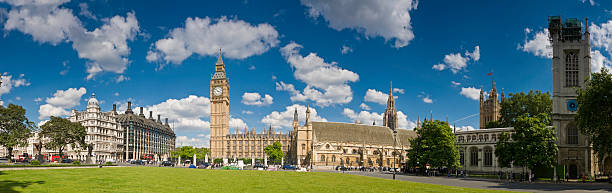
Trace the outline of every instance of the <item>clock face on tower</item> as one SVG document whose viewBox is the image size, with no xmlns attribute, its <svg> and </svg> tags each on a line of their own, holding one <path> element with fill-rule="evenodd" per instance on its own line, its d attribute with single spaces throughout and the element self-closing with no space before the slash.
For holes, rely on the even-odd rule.
<svg viewBox="0 0 612 193">
<path fill-rule="evenodd" d="M 215 87 L 213 91 L 214 95 L 217 96 L 221 95 L 223 91 L 221 87 Z"/>
<path fill-rule="evenodd" d="M 572 99 L 570 100 L 568 100 L 567 105 L 567 109 L 572 112 L 576 111 L 578 107 L 578 102 L 576 100 Z"/>
</svg>

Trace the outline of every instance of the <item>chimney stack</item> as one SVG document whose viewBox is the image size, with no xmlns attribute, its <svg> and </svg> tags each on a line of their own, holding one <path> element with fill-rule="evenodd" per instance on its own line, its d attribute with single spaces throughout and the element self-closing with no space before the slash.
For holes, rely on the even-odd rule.
<svg viewBox="0 0 612 193">
<path fill-rule="evenodd" d="M 113 104 L 113 112 L 116 112 L 116 104 Z"/>
<path fill-rule="evenodd" d="M 128 101 L 128 106 L 126 112 L 125 110 L 125 114 L 133 114 L 133 112 L 131 108 L 131 103 L 132 102 Z"/>
<path fill-rule="evenodd" d="M 158 114 L 157 122 L 161 123 L 161 115 Z"/>
<path fill-rule="evenodd" d="M 168 118 L 165 118 L 165 125 L 168 126 L 169 125 L 168 122 Z"/>
<path fill-rule="evenodd" d="M 140 114 L 138 114 L 144 117 L 143 108 L 143 107 L 138 108 L 140 109 Z"/>
<path fill-rule="evenodd" d="M 149 119 L 153 119 L 152 114 L 154 112 L 150 111 L 150 114 Z"/>
</svg>

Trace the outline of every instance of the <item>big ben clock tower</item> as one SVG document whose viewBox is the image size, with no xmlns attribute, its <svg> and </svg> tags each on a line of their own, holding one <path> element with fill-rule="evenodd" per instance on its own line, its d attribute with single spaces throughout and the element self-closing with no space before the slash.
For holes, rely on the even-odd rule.
<svg viewBox="0 0 612 193">
<path fill-rule="evenodd" d="M 225 69 L 221 54 L 221 49 L 219 49 L 219 55 L 215 67 L 215 72 L 211 79 L 210 88 L 210 105 L 211 109 L 210 120 L 210 149 L 212 158 L 220 158 L 225 157 L 225 150 L 226 152 L 224 141 L 225 136 L 229 134 L 229 84 L 226 76 Z"/>
</svg>

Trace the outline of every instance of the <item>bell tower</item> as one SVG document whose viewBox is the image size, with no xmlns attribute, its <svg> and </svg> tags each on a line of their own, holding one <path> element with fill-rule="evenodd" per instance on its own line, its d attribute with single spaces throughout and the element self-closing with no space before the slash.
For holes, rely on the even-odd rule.
<svg viewBox="0 0 612 193">
<path fill-rule="evenodd" d="M 589 144 L 587 137 L 581 134 L 577 126 L 575 119 L 576 112 L 580 109 L 576 99 L 577 97 L 576 88 L 585 88 L 585 80 L 590 79 L 590 63 L 591 61 L 590 36 L 587 19 L 584 33 L 582 33 L 582 22 L 575 18 L 569 18 L 562 22 L 561 16 L 550 16 L 548 19 L 549 38 L 553 49 L 552 55 L 553 95 L 553 104 L 552 123 L 556 131 L 557 140 L 559 148 L 558 159 L 558 163 L 565 166 L 570 178 L 576 178 L 582 174 L 589 176 L 593 176 L 596 165 L 595 157 Z"/>
<path fill-rule="evenodd" d="M 210 149 L 212 158 L 222 158 L 226 156 L 226 146 L 224 142 L 225 136 L 229 134 L 229 83 L 225 71 L 225 67 L 222 59 L 221 50 L 220 48 L 218 59 L 215 65 L 215 72 L 211 79 L 210 88 L 210 129 Z"/>
</svg>

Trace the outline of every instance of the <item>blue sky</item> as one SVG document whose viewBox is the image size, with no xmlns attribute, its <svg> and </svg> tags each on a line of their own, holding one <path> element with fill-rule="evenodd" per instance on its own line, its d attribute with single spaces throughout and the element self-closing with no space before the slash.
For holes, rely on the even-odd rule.
<svg viewBox="0 0 612 193">
<path fill-rule="evenodd" d="M 478 127 L 478 112 L 477 94 L 481 87 L 489 91 L 493 77 L 499 88 L 511 93 L 532 90 L 550 91 L 552 85 L 550 51 L 546 36 L 547 17 L 551 15 L 589 19 L 592 38 L 592 68 L 609 67 L 612 48 L 612 2 L 599 0 L 527 1 L 415 1 L 405 0 L 357 1 L 353 0 L 327 1 L 314 0 L 265 2 L 249 1 L 82 1 L 55 0 L 47 2 L 15 0 L 0 0 L 0 72 L 3 76 L 0 98 L 4 104 L 13 103 L 25 106 L 29 119 L 40 124 L 51 116 L 67 116 L 71 109 L 83 110 L 91 93 L 95 93 L 103 111 L 109 111 L 114 103 L 123 111 L 128 100 L 171 120 L 178 136 L 177 145 L 208 146 L 210 108 L 208 103 L 210 78 L 217 58 L 217 51 L 221 46 L 230 84 L 230 111 L 232 127 L 261 130 L 270 125 L 284 132 L 288 131 L 293 109 L 298 107 L 301 117 L 307 103 L 316 111 L 315 119 L 339 122 L 381 123 L 390 82 L 393 82 L 401 127 L 412 128 L 418 116 L 422 118 L 432 112 L 436 119 L 448 119 L 459 127 L 470 129 Z M 493 76 L 485 75 L 492 70 Z"/>
</svg>

